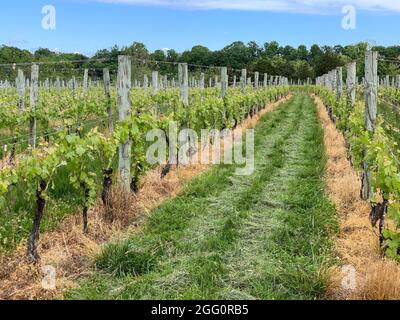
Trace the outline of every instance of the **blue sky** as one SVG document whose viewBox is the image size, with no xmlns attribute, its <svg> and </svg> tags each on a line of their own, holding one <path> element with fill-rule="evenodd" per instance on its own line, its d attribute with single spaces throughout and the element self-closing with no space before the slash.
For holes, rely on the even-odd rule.
<svg viewBox="0 0 400 320">
<path fill-rule="evenodd" d="M 135 41 L 143 42 L 150 50 L 172 48 L 182 51 L 198 44 L 205 45 L 212 49 L 219 49 L 236 40 L 247 42 L 253 40 L 260 44 L 274 40 L 284 45 L 297 46 L 301 44 L 311 45 L 315 43 L 322 45 L 347 44 L 368 40 L 373 40 L 382 45 L 392 45 L 399 44 L 400 0 L 218 0 L 56 0 L 15 0 L 2 2 L 0 14 L 0 44 L 12 45 L 31 50 L 44 47 L 65 52 L 78 52 L 90 55 L 99 49 L 108 48 L 115 44 L 120 45 L 128 45 Z M 341 11 L 345 4 L 353 4 L 357 10 L 356 30 L 343 30 L 340 24 L 344 15 Z M 45 30 L 40 26 L 43 16 L 41 12 L 43 5 L 53 5 L 56 9 L 56 30 Z"/>
</svg>

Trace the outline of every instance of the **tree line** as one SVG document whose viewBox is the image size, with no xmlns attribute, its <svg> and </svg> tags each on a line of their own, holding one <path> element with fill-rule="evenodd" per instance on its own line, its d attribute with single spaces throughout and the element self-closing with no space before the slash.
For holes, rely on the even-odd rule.
<svg viewBox="0 0 400 320">
<path fill-rule="evenodd" d="M 358 61 L 358 77 L 362 77 L 364 73 L 364 56 L 368 43 L 360 43 L 352 45 L 321 46 L 314 44 L 309 48 L 303 44 L 296 48 L 288 45 L 283 47 L 276 41 L 268 42 L 261 46 L 255 42 L 244 43 L 240 41 L 236 41 L 220 50 L 213 51 L 204 46 L 198 45 L 189 50 L 180 53 L 173 49 L 150 52 L 143 43 L 135 42 L 131 46 L 121 47 L 115 46 L 111 48 L 97 51 L 94 56 L 90 58 L 82 54 L 64 53 L 59 53 L 43 48 L 32 52 L 14 47 L 4 46 L 0 47 L 0 64 L 26 63 L 35 61 L 46 62 L 64 61 L 62 63 L 42 65 L 40 74 L 42 78 L 82 76 L 82 68 L 89 68 L 92 77 L 101 77 L 102 68 L 107 67 L 115 73 L 117 68 L 117 56 L 122 55 L 128 55 L 132 57 L 133 70 L 139 80 L 144 73 L 156 70 L 165 75 L 173 76 L 176 72 L 175 63 L 186 63 L 201 66 L 225 66 L 235 69 L 247 68 L 250 72 L 255 71 L 272 75 L 280 75 L 295 79 L 315 78 L 339 66 L 343 66 L 351 61 Z M 378 46 L 374 48 L 381 56 L 391 60 L 400 58 L 400 46 L 392 46 L 388 47 Z M 395 75 L 400 73 L 399 64 L 395 62 L 379 62 L 379 75 Z M 2 66 L 0 70 L 0 79 L 15 79 L 17 72 L 16 68 Z M 29 75 L 30 65 L 20 67 Z M 202 67 L 193 67 L 193 71 L 200 71 Z M 204 68 L 203 72 L 212 73 L 208 69 Z"/>
</svg>

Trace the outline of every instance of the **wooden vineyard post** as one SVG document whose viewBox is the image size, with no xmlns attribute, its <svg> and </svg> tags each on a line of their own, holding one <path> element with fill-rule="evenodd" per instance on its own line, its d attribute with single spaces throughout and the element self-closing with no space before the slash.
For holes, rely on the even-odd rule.
<svg viewBox="0 0 400 320">
<path fill-rule="evenodd" d="M 324 77 L 324 86 L 328 89 L 330 89 L 329 78 L 329 74 L 325 74 Z"/>
<path fill-rule="evenodd" d="M 333 90 L 331 81 L 332 75 L 330 70 L 329 73 L 328 71 L 326 78 L 327 76 L 326 82 L 327 80 L 327 88 L 331 90 L 332 92 Z"/>
<path fill-rule="evenodd" d="M 266 87 L 268 86 L 268 74 L 266 73 L 264 73 L 264 79 L 263 86 Z"/>
<path fill-rule="evenodd" d="M 152 82 L 153 94 L 156 94 L 158 91 L 159 84 L 158 79 L 158 73 L 159 72 L 156 71 L 152 72 Z"/>
<path fill-rule="evenodd" d="M 386 88 L 390 86 L 390 76 L 388 75 L 385 76 L 384 84 Z"/>
<path fill-rule="evenodd" d="M 331 73 L 331 85 L 332 91 L 334 91 L 337 95 L 337 72 L 336 70 L 332 70 Z"/>
<path fill-rule="evenodd" d="M 178 78 L 180 89 L 180 93 L 181 99 L 186 108 L 189 104 L 189 93 L 188 72 L 188 67 L 187 63 L 180 63 L 178 66 Z"/>
<path fill-rule="evenodd" d="M 228 85 L 228 80 L 227 67 L 222 67 L 221 70 L 221 97 L 224 99 L 226 97 Z"/>
<path fill-rule="evenodd" d="M 342 97 L 343 91 L 343 68 L 341 67 L 337 67 L 336 70 L 336 84 L 337 98 L 338 102 Z"/>
<path fill-rule="evenodd" d="M 83 87 L 83 88 L 86 92 L 88 89 L 88 69 L 84 69 Z"/>
<path fill-rule="evenodd" d="M 238 76 L 234 75 L 233 80 L 233 87 L 236 87 L 237 83 L 237 77 Z"/>
<path fill-rule="evenodd" d="M 157 72 L 158 84 L 158 90 L 162 90 L 163 88 L 163 83 L 162 78 Z"/>
<path fill-rule="evenodd" d="M 347 96 L 349 101 L 352 108 L 354 108 L 355 104 L 356 96 L 356 62 L 353 62 L 347 65 L 347 78 L 346 82 L 347 88 Z"/>
<path fill-rule="evenodd" d="M 254 88 L 258 89 L 259 87 L 259 72 L 255 72 Z"/>
<path fill-rule="evenodd" d="M 149 82 L 147 74 L 145 74 L 144 77 L 143 87 L 145 91 L 146 92 L 147 92 L 149 84 Z"/>
<path fill-rule="evenodd" d="M 119 120 L 122 121 L 129 115 L 130 111 L 130 100 L 131 78 L 131 61 L 129 56 L 118 56 L 118 76 L 117 80 L 118 102 Z M 131 153 L 132 141 L 129 136 L 126 142 L 120 143 L 119 150 L 119 176 L 121 185 L 125 191 L 130 191 L 131 171 Z"/>
<path fill-rule="evenodd" d="M 77 81 L 75 76 L 73 76 L 72 79 L 72 88 L 74 96 L 75 94 L 76 89 L 77 91 L 78 86 Z"/>
<path fill-rule="evenodd" d="M 222 67 L 221 70 L 221 97 L 224 101 L 224 120 L 226 121 L 227 116 L 226 113 L 226 103 L 225 99 L 227 94 L 228 84 L 228 78 L 227 67 Z"/>
<path fill-rule="evenodd" d="M 113 117 L 111 101 L 110 84 L 110 75 L 109 70 L 110 69 L 107 68 L 103 69 L 103 74 L 104 88 L 107 101 L 107 105 L 108 123 L 108 127 L 111 133 L 113 133 Z"/>
<path fill-rule="evenodd" d="M 365 97 L 366 101 L 365 110 L 365 128 L 368 132 L 373 133 L 375 128 L 375 124 L 377 116 L 378 83 L 377 62 L 378 53 L 375 51 L 368 50 L 366 54 L 365 61 Z M 362 199 L 369 200 L 373 196 L 372 192 L 371 179 L 371 173 L 370 173 L 368 164 L 364 159 L 363 164 L 362 190 L 361 193 Z M 364 158 L 368 157 L 367 156 L 366 151 L 364 151 Z"/>
<path fill-rule="evenodd" d="M 16 83 L 18 98 L 18 108 L 20 112 L 23 112 L 25 108 L 24 98 L 25 96 L 25 80 L 23 72 L 21 69 L 19 69 Z"/>
<path fill-rule="evenodd" d="M 31 80 L 30 101 L 30 108 L 31 112 L 35 112 L 38 99 L 38 92 L 39 70 L 39 66 L 35 64 L 31 66 Z M 36 148 L 36 119 L 33 115 L 30 119 L 29 130 L 29 144 L 32 148 Z"/>
<path fill-rule="evenodd" d="M 186 63 L 181 63 L 179 64 L 178 65 L 178 78 L 180 89 L 180 94 L 181 100 L 184 106 L 184 107 L 188 108 L 189 106 L 189 83 L 188 64 Z M 189 152 L 191 156 L 195 151 L 195 148 L 191 139 L 189 139 Z M 190 128 L 190 123 L 189 119 L 186 119 L 186 128 Z M 173 148 L 172 144 L 170 147 Z M 172 148 L 171 151 L 172 153 Z"/>
<path fill-rule="evenodd" d="M 246 69 L 242 69 L 241 74 L 241 87 L 242 91 L 244 91 L 246 87 L 247 77 L 247 71 Z"/>
<path fill-rule="evenodd" d="M 166 89 L 168 88 L 168 78 L 169 77 L 165 76 L 163 78 L 163 88 Z"/>
<path fill-rule="evenodd" d="M 203 90 L 205 87 L 205 74 L 203 73 L 201 73 L 200 78 L 200 86 Z"/>
</svg>

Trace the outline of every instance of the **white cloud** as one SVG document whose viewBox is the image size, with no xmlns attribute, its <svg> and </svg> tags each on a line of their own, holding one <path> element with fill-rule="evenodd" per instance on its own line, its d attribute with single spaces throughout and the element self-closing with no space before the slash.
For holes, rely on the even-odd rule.
<svg viewBox="0 0 400 320">
<path fill-rule="evenodd" d="M 198 10 L 232 10 L 255 11 L 287 12 L 300 13 L 328 13 L 334 10 L 340 13 L 340 9 L 345 5 L 353 5 L 359 10 L 389 11 L 400 12 L 400 0 L 93 0 L 98 2 L 113 3 L 136 5 L 159 6 L 183 9 Z"/>
<path fill-rule="evenodd" d="M 7 46 L 18 47 L 25 47 L 29 45 L 29 41 L 25 40 L 15 39 L 11 39 L 7 40 L 5 45 Z"/>
</svg>

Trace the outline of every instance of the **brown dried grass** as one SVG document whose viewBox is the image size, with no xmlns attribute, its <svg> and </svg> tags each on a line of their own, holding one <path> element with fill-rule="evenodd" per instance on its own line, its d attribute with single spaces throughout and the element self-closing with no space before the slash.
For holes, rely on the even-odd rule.
<svg viewBox="0 0 400 320">
<path fill-rule="evenodd" d="M 93 271 L 93 260 L 95 255 L 99 253 L 103 244 L 107 242 L 125 238 L 135 233 L 140 233 L 143 223 L 152 210 L 161 204 L 166 200 L 179 194 L 185 183 L 206 170 L 210 166 L 206 165 L 195 164 L 195 165 L 174 167 L 165 179 L 161 180 L 161 166 L 153 170 L 143 179 L 140 191 L 137 195 L 127 194 L 117 188 L 113 189 L 112 200 L 114 221 L 111 225 L 104 220 L 104 207 L 99 199 L 89 213 L 89 234 L 85 235 L 82 228 L 81 214 L 78 213 L 65 219 L 55 230 L 41 235 L 38 250 L 41 256 L 41 261 L 36 265 L 29 264 L 26 260 L 26 243 L 21 243 L 13 254 L 5 257 L 0 257 L 0 300 L 11 300 L 62 299 L 65 290 L 75 287 L 79 278 L 90 275 Z M 42 286 L 43 273 L 41 269 L 45 266 L 53 266 L 57 273 L 57 281 L 55 290 L 45 290 Z M 275 103 L 270 104 L 257 115 L 244 121 L 236 130 L 254 127 L 264 114 L 271 111 L 280 104 L 291 97 L 287 97 Z"/>
<path fill-rule="evenodd" d="M 166 179 L 160 180 L 160 168 L 154 169 L 144 180 L 139 195 L 128 194 L 117 188 L 113 190 L 113 211 L 115 220 L 111 225 L 103 219 L 104 210 L 100 199 L 90 212 L 90 230 L 88 236 L 83 233 L 80 213 L 67 218 L 55 231 L 42 234 L 38 250 L 41 255 L 41 262 L 36 266 L 29 264 L 25 259 L 26 244 L 22 243 L 11 257 L 3 257 L 1 262 L 2 270 L 0 274 L 0 299 L 40 299 L 61 298 L 63 289 L 73 286 L 76 279 L 90 271 L 92 267 L 92 257 L 99 252 L 103 243 L 112 239 L 122 238 L 126 232 L 139 232 L 138 217 L 149 212 L 153 208 L 159 205 L 169 197 L 176 195 L 184 183 L 192 177 L 200 172 L 202 168 L 190 167 L 173 171 Z M 41 283 L 43 276 L 41 272 L 41 268 L 48 265 L 54 266 L 57 271 L 57 289 L 53 292 L 42 289 Z"/>
<path fill-rule="evenodd" d="M 320 119 L 324 128 L 327 159 L 327 191 L 331 199 L 336 206 L 340 221 L 340 232 L 335 241 L 336 252 L 343 265 L 352 265 L 356 271 L 356 290 L 347 290 L 342 287 L 342 281 L 345 275 L 341 273 L 341 268 L 335 268 L 332 272 L 326 299 L 367 300 L 400 299 L 400 265 L 382 257 L 379 246 L 377 231 L 371 227 L 369 220 L 370 204 L 360 199 L 361 180 L 347 159 L 347 154 L 345 140 L 341 132 L 337 129 L 330 119 L 322 101 L 316 96 L 315 100 L 318 107 Z"/>
</svg>

